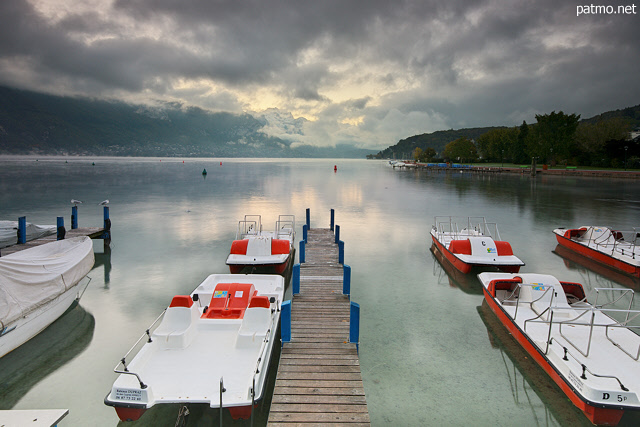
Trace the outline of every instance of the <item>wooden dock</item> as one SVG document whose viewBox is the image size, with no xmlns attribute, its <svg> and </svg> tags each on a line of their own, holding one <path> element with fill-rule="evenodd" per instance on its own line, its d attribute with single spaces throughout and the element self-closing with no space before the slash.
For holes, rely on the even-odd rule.
<svg viewBox="0 0 640 427">
<path fill-rule="evenodd" d="M 22 250 L 42 245 L 57 240 L 57 234 L 53 234 L 48 236 L 43 237 L 29 241 L 23 244 L 17 244 L 0 249 L 0 256 L 4 256 L 21 251 Z M 84 227 L 86 228 L 81 228 L 66 230 L 65 239 L 74 237 L 87 236 L 93 239 L 98 239 L 102 237 L 106 230 L 102 227 Z"/>
<path fill-rule="evenodd" d="M 291 307 L 291 341 L 283 343 L 267 426 L 324 425 L 371 426 L 362 380 L 356 343 L 349 343 L 350 323 L 350 297 L 343 294 L 343 267 L 339 262 L 339 251 L 333 232 L 329 229 L 309 229 L 305 249 L 305 262 L 300 265 L 300 294 L 294 295 Z"/>
</svg>

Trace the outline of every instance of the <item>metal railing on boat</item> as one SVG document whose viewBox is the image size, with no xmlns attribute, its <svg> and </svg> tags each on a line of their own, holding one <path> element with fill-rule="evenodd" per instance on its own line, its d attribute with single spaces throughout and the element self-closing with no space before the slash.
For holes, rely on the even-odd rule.
<svg viewBox="0 0 640 427">
<path fill-rule="evenodd" d="M 145 336 L 147 337 L 147 344 L 152 342 L 151 334 L 151 330 L 156 324 L 164 315 L 167 309 L 165 308 L 163 311 L 146 330 L 141 336 L 121 359 L 118 363 L 114 368 L 114 372 L 120 374 L 132 375 L 136 377 L 142 389 L 146 389 L 147 385 L 143 382 L 140 376 L 136 373 L 129 371 L 126 365 L 126 359 L 131 353 L 135 349 Z M 121 363 L 124 369 L 122 370 L 117 370 Z"/>
<path fill-rule="evenodd" d="M 497 224 L 493 222 L 487 222 L 485 217 L 470 217 L 436 216 L 434 219 L 434 228 L 439 237 L 445 235 L 454 239 L 476 235 L 481 235 L 491 237 L 496 240 L 501 240 Z"/>
<path fill-rule="evenodd" d="M 578 305 L 574 304 L 570 307 L 554 307 L 553 303 L 555 292 L 552 292 L 548 307 L 539 314 L 532 304 L 541 300 L 554 287 L 550 285 L 540 297 L 532 301 L 522 302 L 530 305 L 530 308 L 538 315 L 524 321 L 523 326 L 525 332 L 528 323 L 537 323 L 548 324 L 548 331 L 544 355 L 548 354 L 550 345 L 555 341 L 551 335 L 554 324 L 558 325 L 558 331 L 564 340 L 586 358 L 589 356 L 595 326 L 605 328 L 605 336 L 613 345 L 635 361 L 640 360 L 640 344 L 634 354 L 626 350 L 622 345 L 611 338 L 608 330 L 615 328 L 622 328 L 633 331 L 640 331 L 640 325 L 630 325 L 629 323 L 640 317 L 640 310 L 632 310 L 634 291 L 629 289 L 607 288 L 595 288 L 596 294 L 596 301 L 593 306 Z M 578 345 L 562 332 L 562 325 L 577 326 L 589 326 L 589 333 L 586 351 L 581 350 Z M 561 345 L 564 352 L 563 360 L 567 361 L 569 355 L 582 367 L 581 379 L 586 379 L 586 371 L 595 377 L 614 379 L 623 391 L 629 391 L 617 376 L 593 372 L 566 347 Z M 503 299 L 500 303 L 515 302 L 514 322 L 517 317 L 518 308 L 521 302 L 518 298 L 520 288 L 524 286 L 535 286 L 530 284 L 517 284 L 509 296 Z M 560 312 L 569 310 L 580 313 L 572 319 L 554 322 L 554 311 Z M 619 297 L 602 305 L 596 304 L 601 292 L 622 293 Z M 624 309 L 603 308 L 604 306 L 616 303 L 626 295 L 631 295 L 628 308 Z M 596 313 L 601 313 L 613 321 L 611 323 L 595 323 Z M 590 321 L 586 322 L 577 322 L 587 314 L 591 312 Z M 624 314 L 625 318 L 621 321 L 611 317 L 617 313 Z M 548 321 L 542 317 L 549 312 Z"/>
<path fill-rule="evenodd" d="M 623 328 L 633 331 L 640 330 L 640 325 L 628 325 L 634 320 L 640 317 L 640 310 L 632 310 L 634 295 L 633 290 L 616 288 L 595 288 L 596 294 L 596 301 L 593 306 L 575 305 L 564 307 L 553 306 L 555 292 L 551 292 L 551 297 L 549 301 L 549 306 L 539 313 L 532 305 L 543 299 L 545 295 L 554 288 L 550 285 L 545 285 L 548 287 L 540 297 L 532 301 L 522 302 L 530 305 L 531 310 L 538 314 L 534 318 L 527 319 L 522 323 L 525 332 L 529 323 L 540 323 L 549 325 L 549 329 L 545 352 L 547 355 L 551 339 L 552 328 L 554 324 L 558 325 L 558 332 L 567 342 L 585 357 L 589 357 L 594 327 L 605 327 L 605 336 L 611 343 L 635 361 L 640 360 L 640 343 L 634 354 L 623 348 L 621 344 L 612 339 L 609 335 L 609 330 L 613 328 Z M 562 332 L 562 325 L 577 326 L 589 326 L 589 333 L 586 351 L 581 348 Z M 517 284 L 515 288 L 510 295 L 501 302 L 515 302 L 514 322 L 517 318 L 518 308 L 521 302 L 519 298 L 513 298 L 522 286 L 538 286 L 530 284 Z M 622 292 L 621 296 L 612 301 L 600 306 L 597 303 L 600 292 Z M 616 303 L 627 294 L 631 295 L 628 309 L 605 309 L 604 306 Z M 571 319 L 553 322 L 554 312 L 565 312 L 569 311 L 581 313 Z M 601 313 L 612 321 L 612 323 L 595 323 L 596 313 Z M 621 321 L 611 317 L 617 313 L 625 314 L 625 320 Z M 587 314 L 591 313 L 590 320 L 586 322 L 577 322 Z M 549 320 L 544 319 L 543 316 L 549 312 Z"/>
<path fill-rule="evenodd" d="M 592 238 L 585 239 L 588 247 L 590 243 L 593 243 L 598 250 L 605 251 L 611 250 L 611 256 L 616 252 L 623 256 L 628 256 L 635 260 L 636 258 L 636 254 L 640 255 L 638 251 L 640 240 L 640 232 L 638 228 L 635 227 L 630 230 L 615 230 L 607 229 L 607 232 Z"/>
</svg>

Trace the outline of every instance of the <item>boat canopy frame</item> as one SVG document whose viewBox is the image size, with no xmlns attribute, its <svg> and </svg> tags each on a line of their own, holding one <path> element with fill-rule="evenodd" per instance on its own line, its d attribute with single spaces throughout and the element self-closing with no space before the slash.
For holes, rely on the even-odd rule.
<svg viewBox="0 0 640 427">
<path fill-rule="evenodd" d="M 622 288 L 593 288 L 596 292 L 596 303 L 592 305 L 581 304 L 584 300 L 578 302 L 569 307 L 561 307 L 553 306 L 555 291 L 552 291 L 549 306 L 539 313 L 533 306 L 535 302 L 539 301 L 550 291 L 555 289 L 554 285 L 544 284 L 547 288 L 541 296 L 532 301 L 521 302 L 524 304 L 530 304 L 530 308 L 539 315 L 524 321 L 523 325 L 525 332 L 528 323 L 537 323 L 548 324 L 548 332 L 544 354 L 548 356 L 549 348 L 555 338 L 551 336 L 554 323 L 558 325 L 558 332 L 564 339 L 584 357 L 589 357 L 594 327 L 605 327 L 605 336 L 613 345 L 635 361 L 640 360 L 640 343 L 637 350 L 628 351 L 608 335 L 611 328 L 622 328 L 640 331 L 640 325 L 628 325 L 632 321 L 640 317 L 640 310 L 631 310 L 635 294 L 633 290 Z M 586 351 L 581 350 L 578 345 L 562 333 L 562 325 L 579 326 L 589 326 L 589 333 Z M 570 356 L 581 365 L 583 371 L 581 377 L 586 380 L 586 372 L 596 377 L 616 380 L 622 391 L 628 391 L 619 378 L 613 375 L 607 375 L 593 372 L 566 347 L 562 345 L 565 361 Z M 515 287 L 511 294 L 502 300 L 501 304 L 512 302 L 516 306 L 513 318 L 515 323 L 518 308 L 521 303 L 520 298 L 512 298 L 520 293 L 520 288 L 524 286 L 538 286 L 533 284 L 519 283 L 514 283 Z M 558 321 L 554 321 L 554 314 L 555 310 L 562 311 L 583 311 L 572 319 Z M 601 293 L 608 292 L 612 293 L 621 292 L 621 296 L 612 301 L 598 306 L 597 301 Z M 602 308 L 620 300 L 627 294 L 631 295 L 628 308 L 624 309 Z M 612 320 L 612 323 L 595 323 L 596 312 L 601 313 Z M 606 313 L 612 314 L 619 313 L 625 315 L 625 320 L 619 321 Z M 592 314 L 589 322 L 577 322 L 588 313 Z M 549 311 L 548 321 L 542 316 Z"/>
<path fill-rule="evenodd" d="M 434 227 L 438 237 L 445 236 L 453 238 L 455 240 L 471 236 L 476 236 L 480 235 L 490 237 L 495 240 L 501 241 L 497 223 L 493 222 L 487 222 L 485 217 L 476 217 L 434 216 Z"/>
<path fill-rule="evenodd" d="M 629 325 L 634 320 L 640 318 L 640 310 L 632 310 L 635 293 L 632 289 L 618 288 L 593 288 L 596 292 L 596 302 L 593 306 L 577 303 L 567 307 L 553 306 L 555 291 L 552 291 L 548 306 L 540 312 L 532 305 L 541 300 L 549 292 L 556 289 L 553 284 L 545 285 L 546 289 L 541 296 L 531 301 L 522 302 L 522 304 L 530 304 L 530 309 L 538 315 L 523 322 L 524 331 L 526 331 L 528 323 L 541 323 L 549 325 L 545 356 L 552 341 L 551 334 L 554 323 L 558 325 L 559 333 L 565 340 L 585 357 L 589 357 L 594 327 L 605 327 L 605 336 L 611 343 L 629 357 L 636 361 L 640 360 L 640 343 L 637 350 L 627 351 L 622 345 L 611 338 L 608 330 L 615 328 L 621 328 L 640 331 L 640 325 Z M 582 350 L 578 345 L 562 333 L 562 325 L 579 326 L 586 326 L 590 327 L 586 351 Z M 525 286 L 533 287 L 538 285 L 522 283 L 514 283 L 515 287 L 511 294 L 500 303 L 515 302 L 515 311 L 513 317 L 515 322 L 521 301 L 519 298 L 510 299 L 516 294 L 520 294 L 519 289 Z M 599 306 L 597 302 L 601 292 L 615 293 L 620 292 L 621 296 L 612 301 Z M 554 312 L 569 311 L 581 311 L 578 315 L 568 320 L 554 321 Z M 628 308 L 622 309 L 604 308 L 604 306 L 613 304 L 622 299 L 625 295 L 631 295 Z M 599 312 L 611 319 L 613 323 L 595 323 L 595 316 Z M 611 316 L 617 313 L 625 315 L 625 320 L 618 320 Z M 591 314 L 589 322 L 579 322 L 587 313 Z M 542 317 L 549 312 L 548 320 Z"/>
<path fill-rule="evenodd" d="M 239 221 L 238 224 L 236 236 L 236 240 L 241 240 L 246 238 L 250 236 L 254 236 L 258 235 L 262 232 L 262 228 L 261 215 L 245 215 L 243 220 Z"/>
<path fill-rule="evenodd" d="M 569 239 L 584 244 L 589 247 L 592 245 L 598 250 L 604 253 L 610 251 L 612 255 L 617 253 L 623 256 L 627 256 L 635 260 L 637 255 L 640 256 L 640 227 L 633 227 L 629 230 L 615 230 L 609 227 L 586 226 L 588 227 L 582 227 L 576 230 L 583 230 L 583 232 L 576 236 L 569 236 Z M 600 231 L 596 229 L 607 229 L 604 233 L 599 234 L 594 237 L 592 232 L 589 230 Z"/>
</svg>

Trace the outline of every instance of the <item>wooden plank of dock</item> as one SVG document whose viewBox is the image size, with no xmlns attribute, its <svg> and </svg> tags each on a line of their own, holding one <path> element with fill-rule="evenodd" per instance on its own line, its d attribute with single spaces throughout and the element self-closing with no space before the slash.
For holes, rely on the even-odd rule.
<svg viewBox="0 0 640 427">
<path fill-rule="evenodd" d="M 0 249 L 0 255 L 4 256 L 21 251 L 22 250 L 42 245 L 57 240 L 57 235 L 56 233 L 36 239 L 35 239 L 22 244 L 17 244 Z M 66 230 L 65 239 L 74 237 L 87 236 L 93 239 L 101 238 L 105 231 L 104 227 L 85 227 L 70 230 Z"/>
<path fill-rule="evenodd" d="M 291 313 L 291 342 L 283 343 L 268 422 L 268 426 L 325 425 L 371 426 L 362 380 L 356 344 L 349 342 L 350 301 L 348 296 L 343 294 L 343 267 L 338 261 L 339 255 L 333 232 L 329 229 L 309 229 L 304 253 L 306 262 L 301 264 L 300 279 L 300 294 L 293 297 Z"/>
</svg>

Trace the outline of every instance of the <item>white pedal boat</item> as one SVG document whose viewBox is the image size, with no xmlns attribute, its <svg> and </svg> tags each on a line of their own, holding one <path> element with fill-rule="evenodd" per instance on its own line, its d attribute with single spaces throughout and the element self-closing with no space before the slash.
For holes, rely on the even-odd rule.
<svg viewBox="0 0 640 427">
<path fill-rule="evenodd" d="M 270 360 L 276 337 L 284 291 L 284 277 L 277 275 L 241 275 L 220 274 L 208 276 L 189 296 L 179 295 L 174 297 L 171 304 L 113 370 L 119 375 L 105 399 L 105 405 L 114 406 L 121 420 L 137 420 L 146 410 L 157 404 L 172 403 L 202 403 L 214 408 L 229 408 L 233 418 L 249 418 L 255 403 L 263 397 Z M 143 339 L 147 341 L 131 361 L 127 358 Z M 162 318 L 155 331 L 149 331 Z"/>
<path fill-rule="evenodd" d="M 575 229 L 567 229 L 561 228 L 555 229 L 554 233 L 559 244 L 597 262 L 640 279 L 640 229 L 633 229 L 629 231 L 621 231 L 613 230 L 607 227 L 591 226 L 585 226 Z"/>
<path fill-rule="evenodd" d="M 437 216 L 434 220 L 434 224 L 431 231 L 431 235 L 433 243 L 446 259 L 458 270 L 466 274 L 470 272 L 472 267 L 494 267 L 507 272 L 516 273 L 524 263 L 514 255 L 510 243 L 501 240 L 496 223 L 487 223 L 484 217 L 478 217 L 456 218 L 448 216 Z"/>
<path fill-rule="evenodd" d="M 295 215 L 280 215 L 273 231 L 263 231 L 260 215 L 245 215 L 244 219 L 238 223 L 236 238 L 233 242 L 226 263 L 229 267 L 231 273 L 236 274 L 246 272 L 273 273 L 283 275 L 292 261 L 292 254 L 294 253 Z"/>
<path fill-rule="evenodd" d="M 629 296 L 631 308 L 633 301 L 633 291 L 628 289 L 596 289 L 597 294 L 593 306 L 587 302 L 582 284 L 567 282 L 561 282 L 549 275 L 534 274 L 482 273 L 477 276 L 482 281 L 485 298 L 492 310 L 511 334 L 556 383 L 577 407 L 581 409 L 591 422 L 598 425 L 617 425 L 625 410 L 640 410 L 640 339 L 638 335 L 640 314 L 638 310 L 603 308 L 602 299 L 608 298 L 616 301 Z"/>
</svg>

